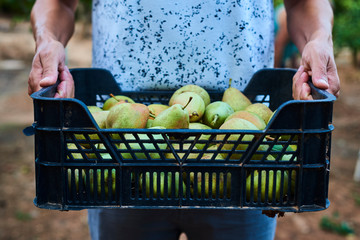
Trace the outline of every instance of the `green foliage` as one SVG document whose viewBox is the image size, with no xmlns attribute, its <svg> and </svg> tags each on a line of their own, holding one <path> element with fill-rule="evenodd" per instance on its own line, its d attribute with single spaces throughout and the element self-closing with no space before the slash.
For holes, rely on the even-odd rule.
<svg viewBox="0 0 360 240">
<path fill-rule="evenodd" d="M 334 43 L 335 47 L 339 48 L 348 47 L 352 50 L 354 59 L 353 60 L 356 66 L 356 57 L 357 53 L 360 49 L 360 2 L 351 0 L 335 0 L 334 3 L 334 30 L 333 28 Z"/>
<path fill-rule="evenodd" d="M 0 0 L 0 14 L 5 15 L 10 17 L 15 21 L 25 20 L 29 20 L 30 18 L 30 14 L 32 7 L 36 0 Z M 81 15 L 86 14 L 88 17 L 89 11 L 91 14 L 91 10 L 92 0 L 80 0 L 79 3 L 79 8 L 82 11 L 78 11 L 76 15 L 78 19 L 79 18 L 85 18 Z"/>
<path fill-rule="evenodd" d="M 349 225 L 346 221 L 340 221 L 339 218 L 338 213 L 334 213 L 332 217 L 324 216 L 322 218 L 320 222 L 320 226 L 323 230 L 336 233 L 343 236 L 352 235 L 354 234 L 354 229 L 351 227 Z"/>
<path fill-rule="evenodd" d="M 31 9 L 35 1 L 36 0 L 20 0 L 22 1 L 16 0 L 0 0 L 0 13 L 8 15 L 14 18 L 22 18 L 27 19 L 29 18 Z"/>
</svg>

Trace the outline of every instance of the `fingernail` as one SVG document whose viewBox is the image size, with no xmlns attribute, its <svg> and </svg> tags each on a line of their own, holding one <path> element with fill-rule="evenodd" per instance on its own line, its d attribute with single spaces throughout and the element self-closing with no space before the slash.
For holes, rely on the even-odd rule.
<svg viewBox="0 0 360 240">
<path fill-rule="evenodd" d="M 40 82 L 40 83 L 48 81 L 50 78 L 48 77 L 43 78 Z"/>
<path fill-rule="evenodd" d="M 300 65 L 298 69 L 298 71 L 303 71 L 304 68 L 303 65 Z"/>
<path fill-rule="evenodd" d="M 328 81 L 326 79 L 322 78 L 318 80 L 320 81 L 318 82 L 320 82 L 328 86 Z"/>
</svg>

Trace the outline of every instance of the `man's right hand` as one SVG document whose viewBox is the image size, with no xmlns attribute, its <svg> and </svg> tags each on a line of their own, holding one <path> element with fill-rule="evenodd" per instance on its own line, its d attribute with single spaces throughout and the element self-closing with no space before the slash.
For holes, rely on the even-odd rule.
<svg viewBox="0 0 360 240">
<path fill-rule="evenodd" d="M 65 64 L 65 51 L 64 47 L 60 42 L 53 40 L 49 40 L 43 43 L 38 46 L 32 63 L 32 67 L 29 78 L 28 83 L 28 93 L 29 95 L 41 89 L 55 84 L 59 77 L 60 80 L 55 97 L 59 97 L 64 98 L 74 97 L 74 84 L 73 79 L 68 69 Z"/>
<path fill-rule="evenodd" d="M 36 52 L 32 64 L 32 68 L 29 76 L 28 85 L 28 93 L 29 95 L 43 88 L 56 84 L 57 80 L 60 80 L 55 97 L 66 98 L 74 97 L 74 82 L 69 70 L 65 64 L 65 46 L 72 35 L 74 30 L 74 19 L 75 11 L 78 0 L 36 0 L 31 12 L 31 23 L 36 44 Z"/>
</svg>

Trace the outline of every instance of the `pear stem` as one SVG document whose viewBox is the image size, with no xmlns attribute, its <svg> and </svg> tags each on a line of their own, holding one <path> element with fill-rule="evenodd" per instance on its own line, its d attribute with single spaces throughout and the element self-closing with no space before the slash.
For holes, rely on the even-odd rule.
<svg viewBox="0 0 360 240">
<path fill-rule="evenodd" d="M 219 115 L 217 114 L 215 114 L 212 122 L 210 123 L 213 125 L 215 125 L 219 117 Z"/>
<path fill-rule="evenodd" d="M 275 138 L 268 136 L 264 137 L 268 140 L 273 141 L 275 140 Z"/>
<path fill-rule="evenodd" d="M 120 100 L 118 100 L 112 93 L 108 94 L 117 101 L 120 102 Z"/>
<path fill-rule="evenodd" d="M 155 118 L 156 116 L 156 115 L 150 112 L 149 115 L 151 117 Z"/>
<path fill-rule="evenodd" d="M 189 104 L 193 98 L 194 97 L 189 97 L 189 101 L 187 103 L 182 109 L 184 110 Z"/>
<path fill-rule="evenodd" d="M 230 78 L 229 81 L 229 88 L 231 88 L 232 80 L 232 78 Z"/>
</svg>

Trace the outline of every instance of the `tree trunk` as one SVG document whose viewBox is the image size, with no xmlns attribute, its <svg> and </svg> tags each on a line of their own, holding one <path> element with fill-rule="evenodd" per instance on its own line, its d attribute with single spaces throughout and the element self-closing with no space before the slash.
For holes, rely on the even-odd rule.
<svg viewBox="0 0 360 240">
<path fill-rule="evenodd" d="M 357 48 L 353 48 L 352 51 L 352 62 L 354 67 L 357 68 L 359 67 L 358 62 L 357 56 L 358 54 L 358 50 Z"/>
</svg>

